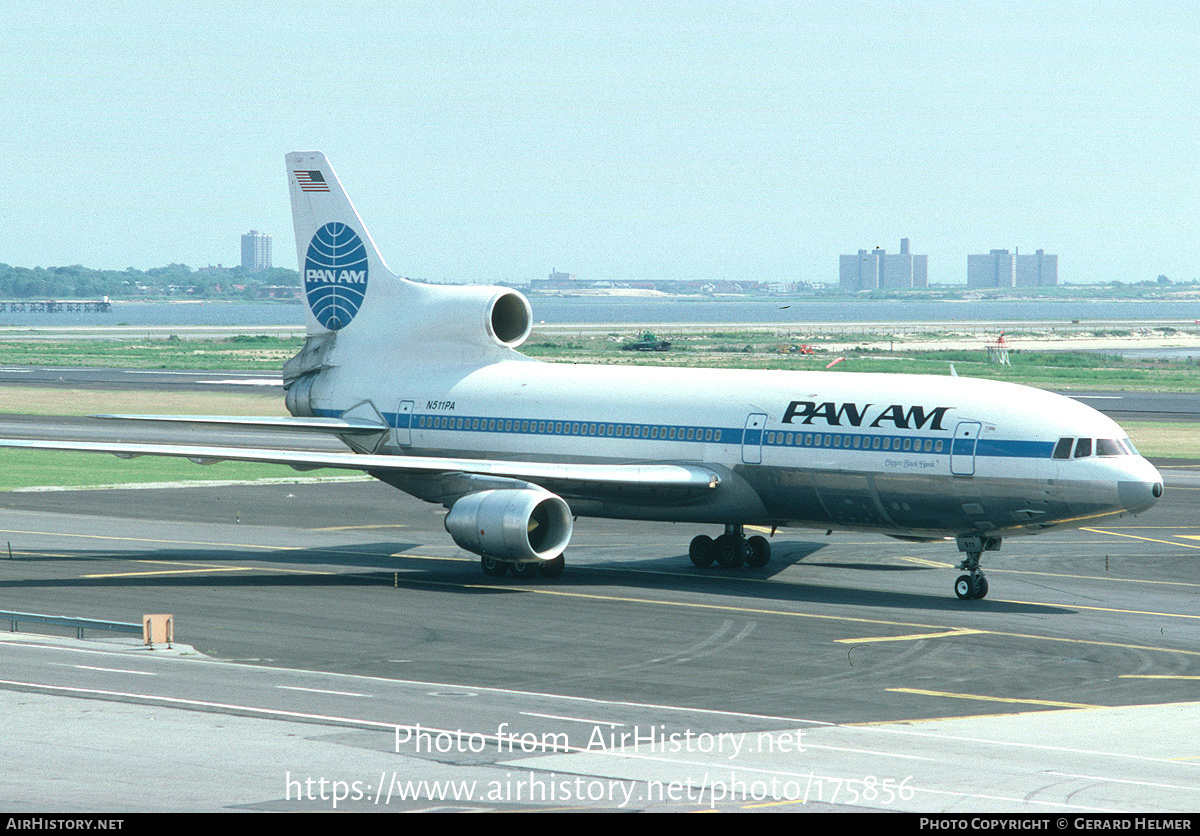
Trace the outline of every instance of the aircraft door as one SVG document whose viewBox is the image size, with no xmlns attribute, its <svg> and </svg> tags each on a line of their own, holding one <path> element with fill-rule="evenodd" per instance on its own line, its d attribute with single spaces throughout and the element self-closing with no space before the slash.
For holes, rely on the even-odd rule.
<svg viewBox="0 0 1200 836">
<path fill-rule="evenodd" d="M 978 438 L 981 428 L 981 422 L 962 421 L 957 424 L 950 454 L 950 468 L 952 474 L 969 476 L 975 474 L 975 456 Z"/>
<path fill-rule="evenodd" d="M 400 446 L 412 446 L 412 435 L 411 426 L 414 407 L 414 400 L 405 400 L 400 403 L 397 413 L 394 435 L 396 444 Z"/>
<path fill-rule="evenodd" d="M 749 464 L 760 464 L 762 460 L 762 447 L 764 432 L 767 416 L 762 412 L 748 415 L 745 426 L 742 445 L 742 462 Z"/>
</svg>

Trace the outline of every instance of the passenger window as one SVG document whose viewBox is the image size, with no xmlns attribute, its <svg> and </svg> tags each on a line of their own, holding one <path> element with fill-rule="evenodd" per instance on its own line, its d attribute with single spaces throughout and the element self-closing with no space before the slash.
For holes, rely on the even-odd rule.
<svg viewBox="0 0 1200 836">
<path fill-rule="evenodd" d="M 1074 441 L 1074 438 L 1064 438 L 1059 439 L 1054 448 L 1053 455 L 1053 459 L 1069 459 L 1071 456 L 1071 452 Z"/>
<path fill-rule="evenodd" d="M 1092 452 L 1092 439 L 1088 438 L 1078 438 L 1075 448 L 1074 455 L 1075 458 L 1086 457 L 1090 456 Z"/>
</svg>

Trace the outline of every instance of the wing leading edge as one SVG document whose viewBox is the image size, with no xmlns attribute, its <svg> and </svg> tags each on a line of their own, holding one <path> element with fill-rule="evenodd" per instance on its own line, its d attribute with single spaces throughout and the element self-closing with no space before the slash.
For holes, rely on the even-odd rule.
<svg viewBox="0 0 1200 836">
<path fill-rule="evenodd" d="M 109 453 L 125 458 L 147 455 L 184 458 L 200 463 L 239 461 L 288 465 L 299 470 L 335 468 L 377 473 L 427 475 L 457 473 L 528 481 L 647 489 L 716 490 L 722 479 L 716 470 L 694 464 L 566 464 L 367 454 L 317 452 L 260 448 L 48 440 L 0 439 L 0 447 L 7 448 Z"/>
<path fill-rule="evenodd" d="M 272 417 L 185 415 L 100 414 L 89 416 L 97 419 L 164 424 L 180 424 L 230 428 L 347 435 L 363 435 L 385 432 L 389 429 L 388 425 L 360 419 L 304 417 Z"/>
</svg>

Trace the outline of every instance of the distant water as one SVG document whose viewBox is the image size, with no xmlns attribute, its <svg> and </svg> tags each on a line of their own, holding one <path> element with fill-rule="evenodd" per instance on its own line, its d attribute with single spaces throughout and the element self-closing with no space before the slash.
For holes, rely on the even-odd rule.
<svg viewBox="0 0 1200 836">
<path fill-rule="evenodd" d="M 688 322 L 720 323 L 889 322 L 937 322 L 970 324 L 974 322 L 1055 320 L 1065 321 L 1200 320 L 1200 302 L 1164 301 L 1098 301 L 1094 302 L 1058 301 L 796 301 L 785 299 L 765 301 L 662 300 L 656 299 L 533 298 L 534 320 L 549 323 L 637 322 L 683 323 Z"/>
<path fill-rule="evenodd" d="M 1192 301 L 863 301 L 731 300 L 636 298 L 585 298 L 532 297 L 534 321 L 550 324 L 621 323 L 743 323 L 870 322 L 941 322 L 968 325 L 975 322 L 1083 321 L 1200 320 L 1200 302 Z M 248 303 L 226 302 L 175 303 L 114 302 L 110 313 L 0 313 L 0 326 L 104 325 L 158 326 L 185 325 L 238 326 L 299 325 L 304 319 L 301 303 Z"/>
</svg>

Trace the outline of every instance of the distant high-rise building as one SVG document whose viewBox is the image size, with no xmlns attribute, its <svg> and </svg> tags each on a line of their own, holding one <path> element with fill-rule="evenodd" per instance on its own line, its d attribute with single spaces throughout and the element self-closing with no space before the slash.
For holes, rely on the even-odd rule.
<svg viewBox="0 0 1200 836">
<path fill-rule="evenodd" d="M 1005 287 L 1029 287 L 1057 285 L 1057 255 L 1047 254 L 1039 248 L 1034 255 L 1022 255 L 1015 251 L 1011 253 L 1006 249 L 997 249 L 985 254 L 968 255 L 967 287 L 986 288 Z"/>
<path fill-rule="evenodd" d="M 1016 274 L 1016 286 L 1050 286 L 1057 285 L 1057 264 L 1058 256 L 1053 254 L 1047 254 L 1039 248 L 1033 255 L 1017 255 Z"/>
<path fill-rule="evenodd" d="M 1011 288 L 1016 286 L 1015 269 L 1015 260 L 1008 250 L 993 249 L 987 254 L 968 254 L 968 271 L 967 286 L 980 288 L 997 287 Z"/>
<path fill-rule="evenodd" d="M 248 233 L 241 236 L 241 263 L 242 267 L 253 270 L 271 269 L 271 236 L 252 230 Z"/>
<path fill-rule="evenodd" d="M 927 288 L 928 255 L 911 255 L 908 238 L 901 240 L 901 253 L 889 255 L 884 249 L 859 250 L 857 254 L 841 255 L 839 261 L 839 284 L 842 290 L 852 291 L 882 289 Z"/>
</svg>

